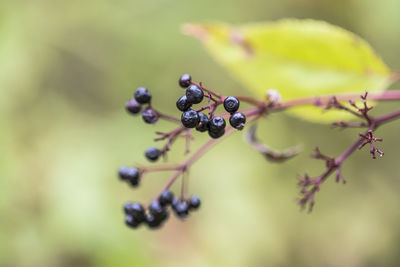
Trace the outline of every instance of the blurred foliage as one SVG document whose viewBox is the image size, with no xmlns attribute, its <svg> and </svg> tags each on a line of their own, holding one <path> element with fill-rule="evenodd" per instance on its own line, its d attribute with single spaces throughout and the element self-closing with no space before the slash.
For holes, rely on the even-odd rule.
<svg viewBox="0 0 400 267">
<path fill-rule="evenodd" d="M 268 88 L 276 88 L 285 100 L 295 98 L 347 92 L 380 91 L 387 88 L 393 81 L 393 74 L 366 42 L 359 37 L 345 30 L 322 21 L 290 19 L 272 23 L 261 23 L 233 26 L 221 23 L 210 23 L 195 25 L 191 24 L 184 27 L 187 33 L 200 39 L 210 53 L 225 67 L 232 72 L 232 76 L 240 80 L 263 99 Z M 331 122 L 336 120 L 340 117 L 350 118 L 349 112 L 340 111 L 321 112 L 321 108 L 313 107 L 290 108 L 290 113 L 300 117 L 320 122 Z"/>
<path fill-rule="evenodd" d="M 184 1 L 159 0 L 139 1 L 118 0 L 112 1 L 2 0 L 0 9 L 0 266 L 267 266 L 395 266 L 399 260 L 398 251 L 400 246 L 399 177 L 400 167 L 397 163 L 400 145 L 397 141 L 400 124 L 393 123 L 379 130 L 377 134 L 383 138 L 384 158 L 372 162 L 366 150 L 358 152 L 344 164 L 343 172 L 349 183 L 345 187 L 328 181 L 317 197 L 317 205 L 312 215 L 299 212 L 294 200 L 297 193 L 295 174 L 304 172 L 317 173 L 324 167 L 307 157 L 313 145 L 319 144 L 323 152 L 336 156 L 355 139 L 358 130 L 340 132 L 325 126 L 302 122 L 282 114 L 271 116 L 259 128 L 259 137 L 277 149 L 301 143 L 307 148 L 303 154 L 283 165 L 271 164 L 245 144 L 239 132 L 220 144 L 191 169 L 190 192 L 201 195 L 204 206 L 184 223 L 173 219 L 160 231 L 152 232 L 145 229 L 131 231 L 123 225 L 122 204 L 128 200 L 149 201 L 167 178 L 167 174 L 150 175 L 140 189 L 133 191 L 117 180 L 116 171 L 121 164 L 144 163 L 143 152 L 152 142 L 154 127 L 142 124 L 141 119 L 128 116 L 122 108 L 137 86 L 146 86 L 153 92 L 155 105 L 168 113 L 177 114 L 174 101 L 163 101 L 176 98 L 183 93 L 177 86 L 178 75 L 187 72 L 223 94 L 247 94 L 246 88 L 238 84 L 203 51 L 200 43 L 179 33 L 181 25 L 191 22 L 222 21 L 235 24 L 279 19 L 285 17 L 308 18 L 324 20 L 354 32 L 370 42 L 392 69 L 400 69 L 398 50 L 400 43 L 400 18 L 397 13 L 400 6 L 398 0 L 296 0 L 262 1 L 258 0 Z M 183 144 L 179 143 L 170 158 L 171 162 L 182 160 Z M 378 105 L 377 113 L 394 109 L 398 103 Z M 171 129 L 171 125 L 161 122 L 156 129 Z M 198 145 L 207 139 L 201 136 L 196 136 Z"/>
</svg>

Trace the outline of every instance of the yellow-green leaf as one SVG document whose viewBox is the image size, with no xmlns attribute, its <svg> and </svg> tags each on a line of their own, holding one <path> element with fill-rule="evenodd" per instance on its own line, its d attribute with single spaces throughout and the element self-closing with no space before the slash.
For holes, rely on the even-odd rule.
<svg viewBox="0 0 400 267">
<path fill-rule="evenodd" d="M 225 67 L 248 88 L 258 96 L 264 97 L 266 90 L 272 88 L 277 89 L 281 94 L 284 101 L 295 98 L 349 92 L 380 91 L 386 89 L 393 81 L 391 71 L 377 55 L 366 41 L 352 33 L 341 28 L 321 21 L 288 19 L 272 23 L 263 23 L 234 26 L 221 23 L 195 24 L 187 25 L 185 32 L 199 38 L 207 49 L 216 60 Z M 322 110 L 315 107 L 302 107 L 291 110 L 291 113 L 306 119 L 321 122 L 329 122 L 339 117 L 343 118 L 344 114 L 338 114 L 339 111 L 328 112 L 321 116 Z"/>
</svg>

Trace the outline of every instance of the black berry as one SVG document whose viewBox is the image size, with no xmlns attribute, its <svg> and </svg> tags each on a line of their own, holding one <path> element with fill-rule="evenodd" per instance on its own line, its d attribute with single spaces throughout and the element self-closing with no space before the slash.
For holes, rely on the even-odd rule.
<svg viewBox="0 0 400 267">
<path fill-rule="evenodd" d="M 154 216 L 157 220 L 161 220 L 161 221 L 167 218 L 168 216 L 168 212 L 161 204 L 158 200 L 155 200 L 150 204 L 149 209 L 149 213 Z"/>
<path fill-rule="evenodd" d="M 158 114 L 153 109 L 149 108 L 146 108 L 142 113 L 142 117 L 145 122 L 149 124 L 153 124 L 157 122 L 158 120 Z"/>
<path fill-rule="evenodd" d="M 139 103 L 133 98 L 131 99 L 127 102 L 126 101 L 125 109 L 129 112 L 133 114 L 136 114 L 140 112 L 141 111 L 141 107 L 140 103 Z"/>
<path fill-rule="evenodd" d="M 199 122 L 200 118 L 198 114 L 195 110 L 190 109 L 182 113 L 181 120 L 182 124 L 187 128 L 192 128 L 196 127 Z"/>
<path fill-rule="evenodd" d="M 159 157 L 161 155 L 161 151 L 157 148 L 155 147 L 151 147 L 147 149 L 145 153 L 146 158 L 151 161 L 156 161 Z"/>
<path fill-rule="evenodd" d="M 160 227 L 162 222 L 163 221 L 156 218 L 156 217 L 151 214 L 148 214 L 146 217 L 146 224 L 150 227 L 148 228 L 155 229 L 156 229 Z"/>
<path fill-rule="evenodd" d="M 186 87 L 190 86 L 191 82 L 191 76 L 188 74 L 184 74 L 180 77 L 179 81 L 179 85 L 183 88 L 188 88 Z"/>
<path fill-rule="evenodd" d="M 162 192 L 159 198 L 159 203 L 163 206 L 165 206 L 171 204 L 174 198 L 174 194 L 170 191 L 167 190 Z"/>
<path fill-rule="evenodd" d="M 179 198 L 174 198 L 172 201 L 171 206 L 174 211 L 175 209 L 175 208 L 180 201 Z"/>
<path fill-rule="evenodd" d="M 207 116 L 203 113 L 198 113 L 200 119 L 199 120 L 199 124 L 196 126 L 196 130 L 202 132 L 204 132 L 208 130 L 209 128 L 209 120 Z"/>
<path fill-rule="evenodd" d="M 135 180 L 131 179 L 133 180 L 129 180 L 129 184 L 134 187 L 137 187 L 139 184 L 140 180 L 139 179 Z"/>
<path fill-rule="evenodd" d="M 127 215 L 131 215 L 137 222 L 141 222 L 145 220 L 145 210 L 141 204 L 137 202 L 133 202 L 135 203 L 126 203 L 124 207 L 124 210 Z"/>
<path fill-rule="evenodd" d="M 139 222 L 131 215 L 126 215 L 125 220 L 126 225 L 132 228 L 137 228 L 141 222 Z"/>
<path fill-rule="evenodd" d="M 218 133 L 225 129 L 226 125 L 225 119 L 219 116 L 216 116 L 211 119 L 209 123 L 209 130 L 214 133 Z"/>
<path fill-rule="evenodd" d="M 186 111 L 190 108 L 192 104 L 188 102 L 186 95 L 184 95 L 178 99 L 176 103 L 176 107 L 181 111 Z"/>
<path fill-rule="evenodd" d="M 149 103 L 151 99 L 151 95 L 149 91 L 145 88 L 144 87 L 140 87 L 138 88 L 137 88 L 134 94 L 134 99 L 135 97 L 136 101 L 142 104 Z"/>
<path fill-rule="evenodd" d="M 131 167 L 122 166 L 119 170 L 119 175 L 120 179 L 124 180 L 139 179 L 140 174 L 137 168 Z"/>
<path fill-rule="evenodd" d="M 246 117 L 243 113 L 237 112 L 233 114 L 232 114 L 229 120 L 231 126 L 239 130 L 242 130 L 244 128 L 246 121 Z"/>
<path fill-rule="evenodd" d="M 224 107 L 227 112 L 232 113 L 236 112 L 239 108 L 240 102 L 237 98 L 232 96 L 228 96 L 224 101 Z"/>
<path fill-rule="evenodd" d="M 189 208 L 192 209 L 198 209 L 200 207 L 201 203 L 201 201 L 199 197 L 197 196 L 193 196 L 189 199 L 188 203 L 189 201 Z"/>
<path fill-rule="evenodd" d="M 204 94 L 200 87 L 199 87 L 196 85 L 191 85 L 187 88 L 186 93 L 187 101 L 192 104 L 197 104 L 201 102 L 203 100 Z"/>
<path fill-rule="evenodd" d="M 214 132 L 210 130 L 208 132 L 209 136 L 214 139 L 217 139 L 221 137 L 225 134 L 225 129 L 222 129 L 222 130 L 218 132 Z"/>
<path fill-rule="evenodd" d="M 140 177 L 140 173 L 138 169 L 133 167 L 126 167 L 124 166 L 119 169 L 119 176 L 121 180 L 123 180 L 127 181 L 133 186 L 137 186 L 139 183 Z"/>
<path fill-rule="evenodd" d="M 182 219 L 186 218 L 189 214 L 189 205 L 185 202 L 187 201 L 179 201 L 179 200 L 175 203 L 176 204 L 172 206 L 175 213 L 178 217 Z"/>
</svg>

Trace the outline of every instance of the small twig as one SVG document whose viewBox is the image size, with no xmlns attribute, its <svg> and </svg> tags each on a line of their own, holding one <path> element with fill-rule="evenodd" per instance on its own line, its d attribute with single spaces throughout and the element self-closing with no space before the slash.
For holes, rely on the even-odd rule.
<svg viewBox="0 0 400 267">
<path fill-rule="evenodd" d="M 363 128 L 368 126 L 368 123 L 362 122 L 351 122 L 337 121 L 339 122 L 334 122 L 333 121 L 332 126 L 339 127 L 342 129 L 347 128 Z"/>
<path fill-rule="evenodd" d="M 220 99 L 222 98 L 222 95 L 219 94 L 211 90 L 210 90 L 203 86 L 202 82 L 198 83 L 192 81 L 191 83 L 198 86 L 204 91 L 208 93 L 209 95 L 213 95 Z"/>
<path fill-rule="evenodd" d="M 303 176 L 299 176 L 299 184 L 301 188 L 300 194 L 303 196 L 298 201 L 301 207 L 309 206 L 309 212 L 311 212 L 315 203 L 315 193 L 320 190 L 322 184 L 332 173 L 336 171 L 336 181 L 346 183 L 346 182 L 341 173 L 341 168 L 344 161 L 356 150 L 361 148 L 367 144 L 370 144 L 371 148 L 370 152 L 375 159 L 375 152 L 383 156 L 383 152 L 374 146 L 373 142 L 382 141 L 382 139 L 373 137 L 373 133 L 377 128 L 379 126 L 392 120 L 400 118 L 400 110 L 392 112 L 376 118 L 370 117 L 370 125 L 368 130 L 364 134 L 360 134 L 360 138 L 358 139 L 338 157 L 335 159 L 322 154 L 317 147 L 312 157 L 325 160 L 327 168 L 321 175 L 311 179 L 307 174 Z"/>
<path fill-rule="evenodd" d="M 369 131 L 365 134 L 360 133 L 359 136 L 360 136 L 364 139 L 365 139 L 362 144 L 360 144 L 358 148 L 361 149 L 367 144 L 370 144 L 370 152 L 372 155 L 373 159 L 376 159 L 376 154 L 374 153 L 378 153 L 381 157 L 385 154 L 382 151 L 375 147 L 376 146 L 372 143 L 379 141 L 383 141 L 383 139 L 381 138 L 377 138 L 373 137 L 373 131 L 371 130 L 367 130 Z"/>
</svg>

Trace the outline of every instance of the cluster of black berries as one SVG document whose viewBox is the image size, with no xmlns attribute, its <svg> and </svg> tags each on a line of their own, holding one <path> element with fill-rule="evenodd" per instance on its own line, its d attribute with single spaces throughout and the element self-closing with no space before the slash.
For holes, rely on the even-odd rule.
<svg viewBox="0 0 400 267">
<path fill-rule="evenodd" d="M 214 116 L 210 118 L 206 115 L 191 108 L 193 104 L 197 104 L 201 103 L 204 97 L 204 91 L 197 85 L 192 83 L 190 74 L 183 74 L 179 80 L 179 84 L 182 88 L 186 88 L 186 93 L 177 100 L 176 107 L 182 112 L 181 119 L 182 124 L 187 128 L 194 128 L 198 131 L 203 132 L 208 131 L 209 136 L 213 138 L 218 138 L 224 135 L 225 131 L 226 123 L 224 118 L 220 116 Z M 230 96 L 224 99 L 224 109 L 231 114 L 229 121 L 232 127 L 241 130 L 243 129 L 246 121 L 246 116 L 242 113 L 236 111 L 239 109 L 240 102 L 236 97 Z"/>
<path fill-rule="evenodd" d="M 124 207 L 125 215 L 126 213 L 125 221 L 128 226 L 132 228 L 137 228 L 140 224 L 145 223 L 149 228 L 154 229 L 159 228 L 167 220 L 169 216 L 168 205 L 170 205 L 173 211 L 177 217 L 181 219 L 185 219 L 189 214 L 190 210 L 195 210 L 199 208 L 201 203 L 200 198 L 196 196 L 193 196 L 187 200 L 182 200 L 175 198 L 173 193 L 170 191 L 164 191 L 157 200 L 152 201 L 147 210 L 147 212 L 143 206 L 143 205 L 137 202 L 130 203 L 126 203 Z"/>
<path fill-rule="evenodd" d="M 134 97 L 127 102 L 125 106 L 126 109 L 129 113 L 137 115 L 142 109 L 142 105 L 147 105 L 142 112 L 142 117 L 145 123 L 153 124 L 157 122 L 159 117 L 157 113 L 154 109 L 152 109 L 150 105 L 151 99 L 151 93 L 147 89 L 143 87 L 138 87 L 134 93 Z"/>
<path fill-rule="evenodd" d="M 226 111 L 230 113 L 229 123 L 233 127 L 239 130 L 243 129 L 247 119 L 243 113 L 238 112 L 240 101 L 235 97 L 231 96 L 224 98 L 193 82 L 189 74 L 183 74 L 179 80 L 179 85 L 186 89 L 185 95 L 179 98 L 175 106 L 182 112 L 181 121 L 184 127 L 189 128 L 194 128 L 200 132 L 208 132 L 209 136 L 213 138 L 219 138 L 225 134 L 226 120 L 220 116 L 214 116 L 214 112 L 216 107 L 222 104 Z M 168 206 L 171 206 L 172 211 L 178 218 L 183 219 L 189 215 L 190 211 L 198 209 L 201 203 L 200 198 L 195 195 L 187 199 L 182 198 L 176 198 L 172 192 L 167 190 L 163 192 L 157 199 L 151 202 L 147 209 L 141 204 L 137 202 L 132 202 L 125 204 L 124 209 L 126 215 L 125 220 L 126 224 L 130 227 L 135 228 L 142 224 L 147 224 L 149 228 L 154 229 L 159 227 L 169 218 L 169 213 Z M 144 122 L 151 124 L 156 123 L 160 117 L 166 116 L 154 110 L 151 106 L 151 94 L 145 87 L 138 87 L 134 93 L 134 97 L 127 102 L 125 107 L 128 112 L 135 115 L 141 112 Z M 143 171 L 134 167 L 121 167 L 119 170 L 119 178 L 134 187 L 139 185 Z M 145 151 L 145 155 L 148 160 L 153 162 L 158 160 L 166 152 L 155 147 L 150 147 Z M 214 103 L 196 110 L 191 108 L 193 105 L 201 103 L 205 97 Z M 208 108 L 211 108 L 210 117 L 201 112 L 199 112 Z M 211 94 L 216 95 L 217 101 L 211 95 Z M 209 94 L 205 96 L 205 92 Z"/>
</svg>

